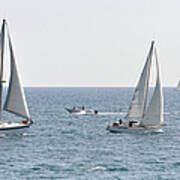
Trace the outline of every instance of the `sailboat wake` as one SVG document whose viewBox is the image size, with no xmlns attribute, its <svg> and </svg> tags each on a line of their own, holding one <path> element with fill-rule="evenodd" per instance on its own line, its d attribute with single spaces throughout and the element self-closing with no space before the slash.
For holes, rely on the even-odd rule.
<svg viewBox="0 0 180 180">
<path fill-rule="evenodd" d="M 99 112 L 98 115 L 124 115 L 126 113 L 122 112 Z"/>
</svg>

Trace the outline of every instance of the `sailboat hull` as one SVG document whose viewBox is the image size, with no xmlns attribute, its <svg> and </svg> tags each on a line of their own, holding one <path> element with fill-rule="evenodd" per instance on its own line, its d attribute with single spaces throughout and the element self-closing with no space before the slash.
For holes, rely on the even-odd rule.
<svg viewBox="0 0 180 180">
<path fill-rule="evenodd" d="M 122 125 L 118 127 L 110 126 L 107 127 L 107 130 L 112 133 L 145 133 L 160 132 L 158 133 L 163 132 L 160 126 L 154 127 L 148 127 L 144 128 L 146 127 L 137 126 L 133 127 L 129 127 L 125 125 Z"/>
<path fill-rule="evenodd" d="M 26 132 L 26 131 L 30 126 L 30 124 L 16 123 L 0 123 L 0 134 L 22 134 Z"/>
</svg>

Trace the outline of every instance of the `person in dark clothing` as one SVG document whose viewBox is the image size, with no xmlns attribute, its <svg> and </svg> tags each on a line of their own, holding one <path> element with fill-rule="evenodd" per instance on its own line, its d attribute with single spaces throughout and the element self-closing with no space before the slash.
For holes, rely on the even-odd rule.
<svg viewBox="0 0 180 180">
<path fill-rule="evenodd" d="M 95 112 L 93 113 L 98 114 L 98 111 L 96 110 L 93 111 Z"/>
<path fill-rule="evenodd" d="M 119 121 L 119 124 L 122 124 L 123 122 L 121 118 Z"/>
<path fill-rule="evenodd" d="M 129 127 L 132 127 L 133 122 L 129 121 Z"/>
</svg>

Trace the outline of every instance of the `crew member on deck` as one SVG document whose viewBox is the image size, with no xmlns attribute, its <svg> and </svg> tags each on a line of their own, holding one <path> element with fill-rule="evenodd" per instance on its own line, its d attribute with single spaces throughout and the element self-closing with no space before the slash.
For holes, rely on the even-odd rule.
<svg viewBox="0 0 180 180">
<path fill-rule="evenodd" d="M 119 124 L 122 124 L 123 122 L 121 118 L 119 121 Z"/>
</svg>

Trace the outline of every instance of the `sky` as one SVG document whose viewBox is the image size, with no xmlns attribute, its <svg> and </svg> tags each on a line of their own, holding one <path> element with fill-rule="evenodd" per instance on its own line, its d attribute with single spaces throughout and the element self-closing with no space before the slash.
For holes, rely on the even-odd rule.
<svg viewBox="0 0 180 180">
<path fill-rule="evenodd" d="M 0 20 L 4 18 L 7 20 L 14 48 L 16 58 L 20 71 L 22 80 L 24 86 L 118 86 L 123 87 L 136 85 L 147 56 L 151 41 L 155 40 L 156 49 L 157 48 L 163 86 L 176 86 L 180 76 L 180 25 L 179 21 L 180 13 L 180 1 L 176 0 L 77 0 L 15 0 L 17 1 L 8 0 L 4 1 L 0 0 L 1 4 L 0 9 Z"/>
</svg>

